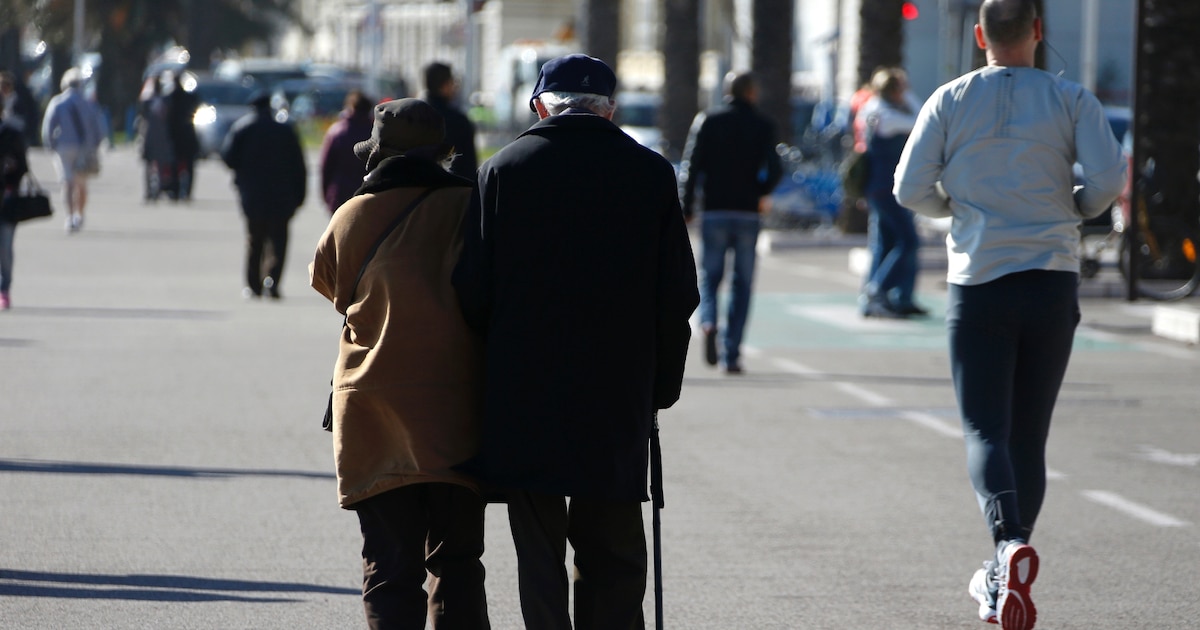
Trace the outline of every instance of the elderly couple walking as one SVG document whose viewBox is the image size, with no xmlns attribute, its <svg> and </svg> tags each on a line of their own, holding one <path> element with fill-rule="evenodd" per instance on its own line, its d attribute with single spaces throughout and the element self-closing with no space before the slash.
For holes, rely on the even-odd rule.
<svg viewBox="0 0 1200 630">
<path fill-rule="evenodd" d="M 545 63 L 529 105 L 541 120 L 480 167 L 476 183 L 446 171 L 455 151 L 444 139 L 444 121 L 434 108 L 414 98 L 377 104 L 372 138 L 355 147 L 368 172 L 360 191 L 334 213 L 310 268 L 312 285 L 346 317 L 334 374 L 333 441 L 340 505 L 357 513 L 363 538 L 364 602 L 368 626 L 375 628 L 489 628 L 482 564 L 485 496 L 506 502 L 517 555 L 522 615 L 529 629 L 571 629 L 565 545 L 574 548 L 574 628 L 643 628 L 642 604 L 647 584 L 647 550 L 641 508 L 647 493 L 648 447 L 655 411 L 672 405 L 679 396 L 690 331 L 688 319 L 699 301 L 695 266 L 670 164 L 613 125 L 615 75 L 601 60 L 575 54 Z"/>
</svg>

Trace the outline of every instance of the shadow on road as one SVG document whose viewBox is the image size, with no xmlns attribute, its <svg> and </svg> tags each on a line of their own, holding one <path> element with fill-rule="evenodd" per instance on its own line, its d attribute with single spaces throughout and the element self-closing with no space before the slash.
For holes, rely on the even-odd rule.
<svg viewBox="0 0 1200 630">
<path fill-rule="evenodd" d="M 224 601 L 266 603 L 299 601 L 292 597 L 255 597 L 230 594 L 239 592 L 284 594 L 295 593 L 313 593 L 354 596 L 361 596 L 361 591 L 357 589 L 288 582 L 264 582 L 169 575 L 134 575 L 78 574 L 0 569 L 0 596 L 151 601 L 190 602 Z"/>
<path fill-rule="evenodd" d="M 336 478 L 334 473 L 288 470 L 214 468 L 202 468 L 75 462 L 22 459 L 0 459 L 0 472 L 56 474 L 115 475 L 155 476 L 197 478 L 258 477 L 286 477 L 327 480 Z"/>
<path fill-rule="evenodd" d="M 226 313 L 217 311 L 178 309 L 142 308 L 86 307 L 57 307 L 34 306 L 30 307 L 22 307 L 19 312 L 22 316 L 29 315 L 47 317 L 113 319 L 193 320 L 218 320 L 226 317 Z"/>
</svg>

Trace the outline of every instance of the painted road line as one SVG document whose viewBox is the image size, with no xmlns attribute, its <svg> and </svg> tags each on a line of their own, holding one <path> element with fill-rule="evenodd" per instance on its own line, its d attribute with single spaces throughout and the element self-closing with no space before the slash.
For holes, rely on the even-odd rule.
<svg viewBox="0 0 1200 630">
<path fill-rule="evenodd" d="M 778 367 L 783 370 L 790 373 L 802 376 L 820 376 L 824 374 L 817 370 L 790 359 L 782 358 L 772 358 L 772 362 Z"/>
<path fill-rule="evenodd" d="M 1150 524 L 1162 527 L 1182 527 L 1190 525 L 1190 523 L 1153 509 L 1131 501 L 1114 493 L 1098 490 L 1089 490 L 1081 492 L 1083 496 L 1092 501 L 1112 508 L 1134 518 Z"/>
<path fill-rule="evenodd" d="M 1141 452 L 1138 456 L 1149 461 L 1162 464 L 1185 467 L 1197 467 L 1200 463 L 1200 454 L 1188 453 L 1173 453 L 1164 449 L 1159 448 L 1148 445 L 1141 445 Z"/>
<path fill-rule="evenodd" d="M 881 407 L 891 406 L 896 403 L 892 399 L 850 382 L 835 382 L 834 386 L 838 389 L 872 406 Z"/>
<path fill-rule="evenodd" d="M 964 437 L 961 428 L 933 415 L 928 413 L 910 410 L 902 412 L 900 416 L 918 425 L 929 429 L 946 436 L 960 440 Z"/>
<path fill-rule="evenodd" d="M 898 413 L 898 417 L 908 420 L 918 425 L 929 429 L 944 436 L 960 440 L 964 437 L 960 426 L 929 413 L 912 410 L 905 410 Z M 885 407 L 894 405 L 895 401 L 885 396 L 855 384 L 838 380 L 832 384 L 842 391 L 872 406 Z M 821 377 L 826 375 L 822 372 L 793 360 L 784 358 L 771 358 L 772 363 L 787 372 L 806 377 Z M 1065 479 L 1067 475 L 1059 471 L 1047 467 L 1046 473 L 1047 479 L 1058 480 Z"/>
<path fill-rule="evenodd" d="M 764 267 L 808 279 L 812 279 L 835 282 L 844 286 L 856 289 L 861 288 L 861 279 L 848 274 L 831 274 L 828 269 L 822 266 L 798 263 L 788 263 L 771 258 L 759 256 L 758 261 Z"/>
<path fill-rule="evenodd" d="M 786 313 L 819 322 L 845 331 L 856 332 L 889 332 L 893 333 L 918 331 L 922 328 L 915 320 L 872 318 L 863 317 L 856 306 L 852 304 L 793 304 L 785 308 Z"/>
</svg>

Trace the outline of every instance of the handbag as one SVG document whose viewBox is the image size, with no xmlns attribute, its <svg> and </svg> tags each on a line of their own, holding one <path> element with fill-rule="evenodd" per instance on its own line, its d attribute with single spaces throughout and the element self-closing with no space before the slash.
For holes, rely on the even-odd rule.
<svg viewBox="0 0 1200 630">
<path fill-rule="evenodd" d="M 31 172 L 27 172 L 14 194 L 5 197 L 0 208 L 0 215 L 6 222 L 19 223 L 30 220 L 52 216 L 52 209 L 48 195 L 38 182 Z"/>
<path fill-rule="evenodd" d="M 869 161 L 865 152 L 854 152 L 850 157 L 846 158 L 840 167 L 839 172 L 845 195 L 851 198 L 864 198 L 868 180 L 870 176 Z"/>
<path fill-rule="evenodd" d="M 428 196 L 433 192 L 434 188 L 429 188 L 416 197 L 405 209 L 400 212 L 386 228 L 366 255 L 349 294 L 352 301 L 359 283 L 366 270 L 367 266 L 381 245 L 408 215 Z M 332 408 L 333 390 L 329 395 L 327 405 L 322 422 L 322 428 L 327 431 L 332 431 L 333 425 L 333 415 Z M 342 327 L 344 331 L 348 324 L 348 316 L 344 316 Z M 331 379 L 331 390 L 333 384 Z"/>
</svg>

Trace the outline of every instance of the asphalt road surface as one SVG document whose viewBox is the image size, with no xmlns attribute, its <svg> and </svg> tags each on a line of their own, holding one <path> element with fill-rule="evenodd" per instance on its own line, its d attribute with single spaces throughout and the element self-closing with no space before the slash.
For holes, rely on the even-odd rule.
<svg viewBox="0 0 1200 630">
<path fill-rule="evenodd" d="M 307 263 L 328 217 L 315 191 L 292 225 L 292 244 L 279 302 L 241 299 L 243 230 L 227 170 L 218 162 L 202 162 L 192 203 L 142 203 L 140 166 L 131 147 L 108 154 L 81 233 L 65 234 L 61 215 L 18 228 L 13 306 L 0 321 L 0 628 L 296 629 L 362 627 L 360 537 L 354 515 L 337 507 L 328 434 L 319 429 L 341 320 L 331 306 L 307 286 Z M 917 294 L 935 316 L 907 322 L 864 321 L 854 312 L 858 280 L 848 269 L 847 243 L 784 250 L 761 257 L 743 377 L 726 377 L 704 365 L 695 342 L 680 403 L 661 415 L 667 505 L 662 514 L 666 627 L 684 629 L 982 629 L 965 586 L 992 546 L 966 477 L 942 322 L 945 292 L 935 265 L 923 272 Z M 1043 558 L 1034 592 L 1041 630 L 1200 628 L 1200 350 L 1150 335 L 1151 304 L 1089 296 L 1049 443 L 1050 487 L 1033 542 Z M 515 564 L 502 505 L 488 508 L 487 584 L 493 628 L 520 628 Z M 48 155 L 30 155 L 40 181 L 57 191 Z M 1098 279 L 1084 284 L 1086 295 L 1112 294 Z M 653 596 L 647 591 L 646 616 L 653 628 Z"/>
</svg>

